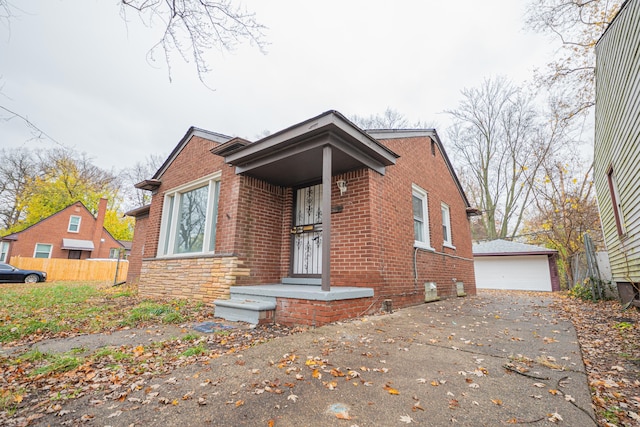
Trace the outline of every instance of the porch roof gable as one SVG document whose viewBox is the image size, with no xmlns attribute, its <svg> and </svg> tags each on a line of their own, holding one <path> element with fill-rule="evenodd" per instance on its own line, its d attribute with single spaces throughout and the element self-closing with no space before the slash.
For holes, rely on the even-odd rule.
<svg viewBox="0 0 640 427">
<path fill-rule="evenodd" d="M 236 174 L 244 174 L 253 176 L 278 185 L 291 186 L 319 180 L 322 176 L 322 147 L 329 145 L 333 147 L 332 171 L 333 175 L 365 167 L 372 169 L 381 174 L 385 174 L 385 168 L 396 163 L 398 155 L 356 126 L 337 111 L 331 110 L 248 145 L 237 146 L 233 149 L 221 153 L 217 150 L 211 150 L 215 154 L 224 155 L 226 163 L 236 167 Z"/>
</svg>

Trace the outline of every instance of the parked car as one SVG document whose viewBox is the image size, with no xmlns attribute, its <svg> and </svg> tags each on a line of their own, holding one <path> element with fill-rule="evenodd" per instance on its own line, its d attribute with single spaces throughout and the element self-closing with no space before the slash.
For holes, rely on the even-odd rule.
<svg viewBox="0 0 640 427">
<path fill-rule="evenodd" d="M 0 282 L 22 283 L 20 282 L 28 283 L 45 282 L 47 276 L 46 272 L 35 270 L 23 270 L 5 263 L 0 263 Z"/>
</svg>

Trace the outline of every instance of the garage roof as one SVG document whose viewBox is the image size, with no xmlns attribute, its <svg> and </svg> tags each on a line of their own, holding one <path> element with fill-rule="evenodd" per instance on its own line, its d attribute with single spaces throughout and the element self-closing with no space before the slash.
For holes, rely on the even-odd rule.
<svg viewBox="0 0 640 427">
<path fill-rule="evenodd" d="M 558 252 L 555 250 L 533 245 L 516 242 L 508 241 L 500 239 L 482 242 L 473 244 L 473 253 L 474 257 L 481 256 L 506 256 L 529 255 L 552 255 Z"/>
</svg>

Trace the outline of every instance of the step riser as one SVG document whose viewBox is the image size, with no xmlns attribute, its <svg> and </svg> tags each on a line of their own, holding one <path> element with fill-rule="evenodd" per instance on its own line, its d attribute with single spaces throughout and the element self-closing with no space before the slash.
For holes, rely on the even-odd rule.
<svg viewBox="0 0 640 427">
<path fill-rule="evenodd" d="M 215 309 L 215 317 L 221 318 L 230 321 L 240 321 L 255 324 L 272 323 L 273 321 L 275 310 L 267 310 L 257 311 L 233 307 L 228 307 L 217 305 Z"/>
</svg>

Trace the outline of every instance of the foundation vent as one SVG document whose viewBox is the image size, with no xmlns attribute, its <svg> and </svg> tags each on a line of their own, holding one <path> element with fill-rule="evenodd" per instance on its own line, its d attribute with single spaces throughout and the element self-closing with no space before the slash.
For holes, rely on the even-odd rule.
<svg viewBox="0 0 640 427">
<path fill-rule="evenodd" d="M 425 302 L 430 302 L 439 300 L 439 298 L 437 294 L 437 287 L 435 282 L 427 282 L 424 284 L 425 288 Z"/>
</svg>

